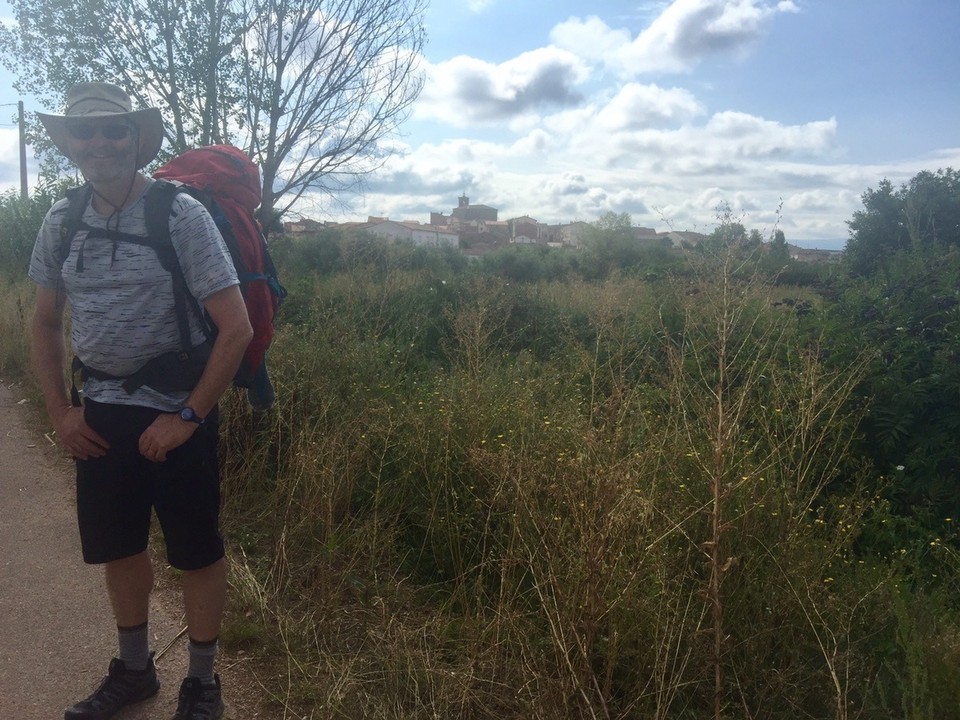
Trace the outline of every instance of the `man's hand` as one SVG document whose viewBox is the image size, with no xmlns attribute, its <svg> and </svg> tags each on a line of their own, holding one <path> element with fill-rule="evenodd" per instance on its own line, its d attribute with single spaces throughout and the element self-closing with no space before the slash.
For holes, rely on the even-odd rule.
<svg viewBox="0 0 960 720">
<path fill-rule="evenodd" d="M 75 458 L 81 460 L 86 460 L 104 456 L 110 444 L 85 422 L 83 409 L 78 407 L 65 406 L 62 411 L 53 416 L 52 420 L 56 434 L 67 451 Z"/>
<path fill-rule="evenodd" d="M 147 429 L 142 434 L 139 441 L 139 451 L 146 458 L 155 462 L 162 462 L 166 460 L 167 453 L 185 443 L 197 429 L 198 425 L 181 420 L 177 413 L 161 413 Z"/>
</svg>

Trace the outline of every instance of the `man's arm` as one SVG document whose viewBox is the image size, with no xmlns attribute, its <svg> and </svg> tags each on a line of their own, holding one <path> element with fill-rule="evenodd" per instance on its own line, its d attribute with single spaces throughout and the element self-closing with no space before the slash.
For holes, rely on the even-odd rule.
<svg viewBox="0 0 960 720">
<path fill-rule="evenodd" d="M 204 303 L 204 307 L 217 328 L 217 333 L 208 362 L 199 382 L 186 401 L 186 405 L 194 409 L 197 414 L 204 418 L 212 410 L 223 394 L 231 385 L 247 347 L 253 337 L 253 330 L 249 321 L 244 300 L 238 286 L 232 286 L 212 294 Z"/>
<path fill-rule="evenodd" d="M 231 286 L 215 293 L 204 301 L 204 307 L 217 327 L 217 333 L 208 362 L 198 383 L 189 396 L 185 404 L 190 407 L 201 417 L 206 417 L 213 409 L 226 389 L 230 386 L 253 334 L 239 286 Z M 177 414 L 162 414 L 141 436 L 139 446 L 140 452 L 149 459 L 159 462 L 166 458 L 166 453 L 184 443 L 196 429 L 197 425 L 181 420 Z"/>
<path fill-rule="evenodd" d="M 51 288 L 38 286 L 35 309 L 31 325 L 31 360 L 34 373 L 41 386 L 48 415 L 58 438 L 71 455 L 78 459 L 86 459 L 103 456 L 109 444 L 85 423 L 82 408 L 73 408 L 64 381 L 65 356 L 63 327 L 64 295 Z"/>
</svg>

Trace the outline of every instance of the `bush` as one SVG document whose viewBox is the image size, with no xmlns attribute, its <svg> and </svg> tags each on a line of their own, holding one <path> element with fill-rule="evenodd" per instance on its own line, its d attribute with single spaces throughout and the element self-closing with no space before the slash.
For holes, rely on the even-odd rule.
<svg viewBox="0 0 960 720">
<path fill-rule="evenodd" d="M 840 284 L 836 300 L 827 307 L 826 328 L 834 361 L 842 366 L 849 354 L 866 348 L 874 358 L 856 396 L 868 408 L 858 452 L 871 459 L 882 472 L 894 479 L 889 495 L 897 512 L 913 514 L 932 529 L 938 529 L 944 518 L 960 515 L 960 491 L 955 480 L 960 474 L 960 446 L 956 441 L 960 428 L 960 251 L 935 252 L 924 247 L 897 252 L 876 276 L 852 278 Z"/>
<path fill-rule="evenodd" d="M 35 192 L 33 196 L 27 199 L 22 199 L 18 192 L 9 191 L 0 196 L 0 227 L 3 231 L 3 239 L 0 243 L 0 271 L 7 280 L 18 280 L 26 277 L 30 258 L 36 238 L 44 216 L 58 196 L 57 190 L 46 186 L 40 186 Z"/>
</svg>

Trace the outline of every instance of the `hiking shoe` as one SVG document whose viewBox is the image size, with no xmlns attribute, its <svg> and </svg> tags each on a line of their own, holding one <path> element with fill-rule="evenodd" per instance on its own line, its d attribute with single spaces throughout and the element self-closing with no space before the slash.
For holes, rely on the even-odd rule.
<svg viewBox="0 0 960 720">
<path fill-rule="evenodd" d="M 127 705 L 142 701 L 155 695 L 160 687 L 151 653 L 147 667 L 141 671 L 128 670 L 123 661 L 114 657 L 110 663 L 108 673 L 94 693 L 65 711 L 64 720 L 107 720 Z"/>
<path fill-rule="evenodd" d="M 214 685 L 203 685 L 198 678 L 186 678 L 183 682 L 180 689 L 177 711 L 173 720 L 222 720 L 224 713 L 224 704 L 222 700 L 220 680 L 219 675 L 214 675 Z"/>
</svg>

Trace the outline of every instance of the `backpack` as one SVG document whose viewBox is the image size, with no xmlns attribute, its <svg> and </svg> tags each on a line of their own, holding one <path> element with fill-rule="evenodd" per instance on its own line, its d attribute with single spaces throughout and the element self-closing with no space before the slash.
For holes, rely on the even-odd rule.
<svg viewBox="0 0 960 720">
<path fill-rule="evenodd" d="M 128 393 L 145 384 L 160 390 L 191 389 L 202 373 L 216 330 L 187 288 L 170 236 L 169 225 L 173 201 L 178 193 L 186 192 L 204 204 L 221 232 L 234 264 L 254 334 L 234 379 L 234 384 L 248 389 L 248 397 L 256 409 L 265 410 L 273 404 L 274 397 L 265 358 L 274 333 L 274 318 L 287 292 L 280 283 L 261 227 L 253 213 L 262 200 L 258 167 L 240 149 L 227 145 L 215 145 L 190 150 L 172 159 L 154 173 L 155 181 L 145 194 L 145 218 L 147 238 L 101 229 L 92 230 L 99 236 L 149 246 L 156 252 L 162 265 L 172 275 L 175 307 L 182 352 L 160 356 L 123 381 Z M 73 237 L 79 229 L 91 230 L 81 222 L 93 188 L 86 185 L 68 192 L 69 204 L 61 229 L 61 255 L 65 260 Z M 208 338 L 204 346 L 191 347 L 187 312 L 193 312 L 200 321 Z M 81 370 L 83 377 L 111 378 L 107 374 L 84 366 L 74 357 L 74 371 Z"/>
</svg>

